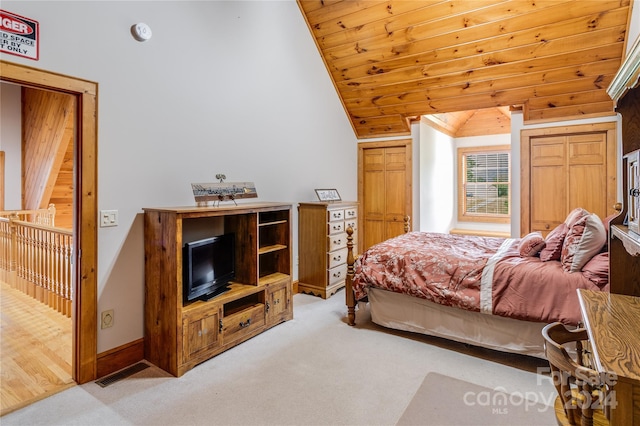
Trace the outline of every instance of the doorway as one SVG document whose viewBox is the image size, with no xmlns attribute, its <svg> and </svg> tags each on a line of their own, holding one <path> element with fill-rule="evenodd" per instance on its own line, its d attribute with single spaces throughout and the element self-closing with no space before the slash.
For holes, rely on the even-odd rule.
<svg viewBox="0 0 640 426">
<path fill-rule="evenodd" d="M 58 74 L 0 60 L 0 81 L 27 87 L 69 94 L 76 98 L 75 176 L 74 189 L 74 249 L 72 254 L 74 261 L 74 297 L 72 311 L 72 377 L 79 385 L 95 379 L 97 372 L 97 141 L 97 83 Z"/>
</svg>

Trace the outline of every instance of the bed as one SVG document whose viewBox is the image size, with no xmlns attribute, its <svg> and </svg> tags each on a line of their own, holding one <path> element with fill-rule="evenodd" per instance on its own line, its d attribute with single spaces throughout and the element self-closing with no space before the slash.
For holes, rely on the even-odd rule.
<svg viewBox="0 0 640 426">
<path fill-rule="evenodd" d="M 419 232 L 409 232 L 372 246 L 355 259 L 352 251 L 351 230 L 348 230 L 348 272 L 345 284 L 349 324 L 354 325 L 356 305 L 369 302 L 372 322 L 385 327 L 435 336 L 496 350 L 544 358 L 544 344 L 541 331 L 546 324 L 557 321 L 575 327 L 581 320 L 577 289 L 608 291 L 608 262 L 606 225 L 598 216 L 583 209 L 576 209 L 568 215 L 566 220 L 544 238 L 540 233 L 532 233 L 520 238 L 504 238 Z"/>
</svg>

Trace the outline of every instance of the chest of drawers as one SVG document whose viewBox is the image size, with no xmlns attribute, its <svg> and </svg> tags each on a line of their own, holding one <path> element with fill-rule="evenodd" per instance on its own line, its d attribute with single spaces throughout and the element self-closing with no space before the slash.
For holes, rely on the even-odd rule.
<svg viewBox="0 0 640 426">
<path fill-rule="evenodd" d="M 299 204 L 298 209 L 299 214 L 298 219 L 298 251 L 299 279 L 298 288 L 300 292 L 312 294 L 326 299 L 340 289 L 344 287 L 347 268 L 346 260 L 347 256 L 347 235 L 346 231 L 348 227 L 354 228 L 353 240 L 355 245 L 357 238 L 357 222 L 358 208 L 356 202 L 309 202 Z M 354 253 L 357 253 L 357 246 L 354 246 Z"/>
</svg>

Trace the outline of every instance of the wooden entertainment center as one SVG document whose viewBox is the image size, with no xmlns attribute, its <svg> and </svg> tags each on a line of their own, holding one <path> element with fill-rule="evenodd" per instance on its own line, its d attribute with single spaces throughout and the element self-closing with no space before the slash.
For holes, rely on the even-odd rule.
<svg viewBox="0 0 640 426">
<path fill-rule="evenodd" d="M 213 207 L 184 207 L 144 208 L 145 272 L 145 359 L 175 376 L 180 376 L 198 364 L 282 322 L 293 318 L 292 283 L 291 204 L 264 202 Z M 183 281 L 182 250 L 184 243 L 198 239 L 224 234 L 235 233 L 235 277 L 228 291 L 209 300 L 183 301 Z"/>
</svg>

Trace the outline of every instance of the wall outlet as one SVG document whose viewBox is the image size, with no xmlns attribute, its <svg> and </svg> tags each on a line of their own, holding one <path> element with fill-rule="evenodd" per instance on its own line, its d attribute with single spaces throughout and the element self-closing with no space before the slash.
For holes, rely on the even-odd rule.
<svg viewBox="0 0 640 426">
<path fill-rule="evenodd" d="M 100 227 L 110 227 L 118 225 L 118 210 L 100 210 Z"/>
<path fill-rule="evenodd" d="M 112 309 L 104 311 L 101 314 L 101 329 L 109 328 L 113 326 L 114 320 L 114 311 L 115 310 Z"/>
</svg>

